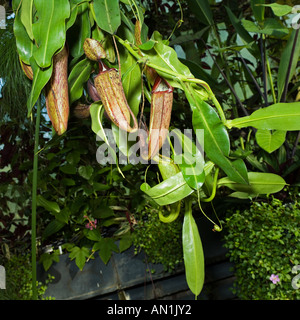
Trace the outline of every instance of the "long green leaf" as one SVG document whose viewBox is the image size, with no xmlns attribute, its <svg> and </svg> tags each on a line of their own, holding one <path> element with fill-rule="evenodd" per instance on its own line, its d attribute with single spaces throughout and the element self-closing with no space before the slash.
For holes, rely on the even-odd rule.
<svg viewBox="0 0 300 320">
<path fill-rule="evenodd" d="M 75 22 L 68 32 L 68 37 L 69 35 L 68 41 L 70 54 L 75 58 L 80 57 L 84 52 L 83 48 L 83 44 L 86 38 L 90 38 L 90 29 L 91 29 L 89 16 L 88 5 L 87 3 L 83 3 L 82 5 L 78 7 L 77 17 Z"/>
<path fill-rule="evenodd" d="M 183 225 L 182 232 L 182 240 L 184 261 L 186 277 L 187 283 L 191 291 L 197 296 L 199 295 L 203 287 L 205 275 L 205 271 L 204 256 L 201 239 L 199 233 L 198 228 L 192 214 L 191 203 L 190 199 L 186 201 L 186 205 Z"/>
<path fill-rule="evenodd" d="M 104 107 L 100 101 L 96 102 L 94 102 L 90 107 L 90 114 L 92 123 L 92 127 L 91 127 L 93 131 L 98 137 L 98 139 L 104 141 L 107 146 L 107 150 L 108 150 L 114 162 L 117 166 L 119 172 L 124 178 L 124 176 L 119 166 L 115 148 L 113 148 L 109 142 L 105 133 L 105 131 L 102 124 L 104 111 Z"/>
<path fill-rule="evenodd" d="M 144 192 L 150 197 L 158 204 L 162 206 L 165 205 L 171 204 L 183 199 L 195 191 L 189 187 L 186 182 L 181 171 L 175 175 L 167 179 L 162 182 L 151 188 L 147 183 L 143 183 L 140 188 Z"/>
<path fill-rule="evenodd" d="M 197 19 L 202 23 L 212 26 L 214 23 L 213 15 L 211 10 L 209 1 L 207 0 L 188 0 L 189 7 L 191 11 L 192 12 L 196 15 Z"/>
<path fill-rule="evenodd" d="M 53 67 L 52 63 L 49 68 L 42 69 L 38 66 L 33 56 L 30 60 L 30 64 L 32 68 L 33 72 L 33 78 L 31 92 L 27 102 L 28 116 L 30 116 L 33 107 L 37 101 L 38 98 L 42 90 L 49 80 L 52 74 Z"/>
<path fill-rule="evenodd" d="M 56 202 L 47 200 L 43 197 L 44 196 L 39 195 L 37 197 L 37 205 L 44 207 L 47 210 L 53 213 L 58 213 L 60 212 L 60 208 L 59 206 Z"/>
<path fill-rule="evenodd" d="M 69 94 L 70 104 L 71 104 L 77 100 L 82 96 L 83 92 L 84 84 L 86 83 L 90 76 L 90 74 L 92 70 L 92 65 L 91 61 L 85 58 L 74 66 L 68 78 Z"/>
<path fill-rule="evenodd" d="M 130 53 L 126 57 L 124 62 L 121 61 L 121 68 L 123 76 L 122 81 L 124 91 L 128 104 L 136 117 L 139 111 L 139 106 L 141 99 L 141 93 L 142 89 L 141 82 L 141 70 L 139 66 L 135 61 L 135 60 Z"/>
<path fill-rule="evenodd" d="M 16 15 L 14 21 L 14 28 L 13 26 L 14 31 L 14 35 L 16 39 L 16 44 L 19 56 L 22 61 L 27 64 L 30 64 L 30 59 L 33 53 L 33 43 L 30 39 L 26 30 L 22 22 L 21 23 L 20 10 Z"/>
<path fill-rule="evenodd" d="M 186 96 L 193 112 L 193 127 L 196 132 L 199 129 L 204 129 L 204 149 L 209 159 L 219 166 L 232 180 L 242 183 L 248 183 L 246 166 L 240 161 L 233 163 L 227 158 L 229 156 L 230 148 L 230 143 L 228 134 L 225 127 L 212 107 L 211 107 L 198 96 L 191 85 L 187 84 L 183 84 Z"/>
<path fill-rule="evenodd" d="M 33 33 L 36 43 L 36 48 L 34 51 L 34 57 L 37 63 L 42 69 L 50 66 L 52 62 L 52 58 L 55 53 L 64 46 L 66 38 L 66 30 L 65 21 L 70 15 L 70 4 L 68 0 L 33 0 L 37 11 L 38 20 L 32 26 Z"/>
<path fill-rule="evenodd" d="M 284 49 L 281 57 L 279 66 L 277 83 L 278 89 L 278 101 L 280 101 L 285 87 L 285 82 L 289 83 L 295 72 L 299 58 L 300 54 L 300 33 L 293 30 Z M 289 70 L 289 68 L 291 62 L 291 66 Z M 293 52 L 293 57 L 291 56 Z M 295 47 L 294 45 L 295 42 Z"/>
<path fill-rule="evenodd" d="M 186 76 L 188 78 L 194 78 L 188 67 L 181 63 L 174 49 L 168 46 L 163 43 L 161 34 L 157 31 L 155 31 L 150 39 L 156 43 L 151 50 L 142 50 L 146 59 L 150 62 L 158 66 L 179 74 Z M 171 86 L 181 88 L 180 84 L 174 76 L 170 76 L 170 74 L 165 73 L 158 70 L 157 71 L 160 75 L 169 82 Z"/>
<path fill-rule="evenodd" d="M 190 138 L 184 135 L 180 130 L 176 129 L 171 132 L 175 133 L 179 139 L 183 148 L 182 147 L 183 154 L 177 155 L 174 156 L 175 161 L 179 166 L 182 172 L 184 178 L 187 183 L 190 187 L 194 189 L 199 190 L 203 184 L 205 179 L 204 164 L 204 158 L 202 154 L 195 144 L 194 144 Z"/>
<path fill-rule="evenodd" d="M 21 15 L 21 20 L 25 28 L 30 39 L 33 40 L 32 22 L 33 12 L 33 0 L 22 0 Z"/>
<path fill-rule="evenodd" d="M 96 22 L 100 29 L 104 30 L 112 35 L 116 32 L 121 23 L 121 17 L 120 13 L 119 0 L 98 0 L 93 2 L 93 8 Z"/>
<path fill-rule="evenodd" d="M 296 131 L 300 130 L 300 102 L 294 102 L 292 103 L 280 103 L 274 104 L 268 107 L 260 109 L 254 112 L 249 116 L 233 119 L 235 120 L 227 120 L 226 126 L 229 128 L 235 127 L 240 128 L 251 126 L 255 128 L 260 129 L 291 131 Z"/>
<path fill-rule="evenodd" d="M 270 173 L 252 172 L 248 172 L 249 181 L 249 185 L 241 184 L 232 181 L 228 178 L 223 178 L 218 181 L 218 187 L 227 187 L 235 191 L 246 193 L 250 195 L 266 194 L 270 194 L 278 192 L 282 190 L 286 184 L 284 179 L 278 175 Z"/>
</svg>

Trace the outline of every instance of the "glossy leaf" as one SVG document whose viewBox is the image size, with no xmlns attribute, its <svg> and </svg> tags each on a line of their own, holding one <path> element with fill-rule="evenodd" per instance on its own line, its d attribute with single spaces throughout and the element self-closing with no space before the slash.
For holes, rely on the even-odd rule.
<svg viewBox="0 0 300 320">
<path fill-rule="evenodd" d="M 175 72 L 185 76 L 189 78 L 194 78 L 187 66 L 181 63 L 174 49 L 164 44 L 162 38 L 161 34 L 157 31 L 155 31 L 150 39 L 156 43 L 151 50 L 142 50 L 146 59 L 150 62 L 160 67 L 165 68 L 173 72 Z M 181 86 L 177 79 L 170 75 L 159 70 L 157 71 L 161 77 L 167 80 L 171 86 L 181 88 Z"/>
<path fill-rule="evenodd" d="M 182 232 L 182 240 L 184 263 L 185 267 L 185 271 L 187 283 L 191 291 L 197 296 L 199 295 L 202 289 L 204 283 L 205 273 L 204 256 L 202 244 L 197 225 L 193 217 L 191 207 L 191 201 L 186 201 L 186 205 L 183 225 Z"/>
<path fill-rule="evenodd" d="M 42 90 L 45 86 L 51 77 L 53 68 L 53 65 L 47 68 L 43 69 L 39 68 L 39 67 L 36 63 L 33 57 L 30 60 L 30 64 L 32 68 L 33 72 L 33 76 L 31 92 L 27 102 L 28 116 L 31 114 L 32 109 L 36 102 Z"/>
<path fill-rule="evenodd" d="M 101 140 L 105 142 L 107 146 L 107 150 L 109 151 L 110 155 L 116 164 L 119 171 L 122 175 L 122 173 L 119 167 L 115 148 L 112 147 L 109 142 L 102 124 L 104 111 L 104 107 L 100 101 L 93 103 L 90 108 L 90 113 L 92 124 L 92 130 L 97 136 L 97 140 L 101 142 Z"/>
<path fill-rule="evenodd" d="M 230 143 L 228 134 L 225 127 L 212 107 L 202 100 L 200 98 L 189 84 L 185 84 L 184 87 L 185 93 L 193 112 L 193 127 L 195 131 L 198 129 L 204 129 L 204 149 L 209 159 L 219 166 L 232 180 L 242 183 L 247 183 L 247 171 L 245 165 L 240 164 L 237 166 L 232 163 L 228 158 L 230 150 Z"/>
<path fill-rule="evenodd" d="M 270 7 L 275 15 L 280 17 L 288 14 L 291 13 L 292 9 L 292 7 L 288 5 L 284 5 L 276 3 L 271 3 L 273 4 L 260 4 L 265 7 Z"/>
<path fill-rule="evenodd" d="M 175 163 L 179 163 L 178 164 L 181 170 L 184 178 L 187 183 L 190 187 L 194 189 L 199 190 L 203 184 L 205 179 L 204 164 L 204 160 L 203 156 L 200 151 L 192 141 L 190 138 L 184 135 L 180 130 L 176 129 L 171 132 L 176 134 L 181 142 L 183 154 L 174 156 Z"/>
<path fill-rule="evenodd" d="M 286 184 L 284 179 L 278 175 L 270 173 L 253 172 L 249 172 L 248 175 L 249 181 L 249 185 L 241 184 L 232 181 L 228 178 L 223 178 L 218 181 L 218 187 L 227 187 L 235 191 L 246 193 L 252 195 L 265 194 L 269 194 L 278 192 L 282 190 Z"/>
<path fill-rule="evenodd" d="M 89 59 L 84 59 L 76 64 L 73 68 L 68 78 L 69 92 L 70 105 L 81 97 L 83 93 L 83 87 L 89 78 L 92 70 L 92 63 Z"/>
<path fill-rule="evenodd" d="M 33 43 L 30 39 L 26 30 L 22 22 L 21 21 L 20 14 L 20 10 L 15 16 L 13 29 L 14 31 L 14 35 L 16 39 L 16 44 L 18 52 L 19 55 L 21 60 L 25 63 L 29 65 L 30 63 L 30 59 L 33 53 Z"/>
<path fill-rule="evenodd" d="M 141 70 L 139 66 L 135 61 L 131 54 L 127 54 L 125 61 L 121 64 L 122 76 L 122 82 L 125 95 L 127 99 L 128 104 L 136 117 L 139 111 L 139 106 L 141 99 L 142 84 L 141 83 L 142 79 L 141 78 Z"/>
<path fill-rule="evenodd" d="M 33 40 L 32 22 L 33 12 L 33 0 L 22 0 L 21 12 L 21 16 L 20 17 L 23 24 L 25 28 L 30 39 Z"/>
<path fill-rule="evenodd" d="M 181 171 L 175 175 L 167 179 L 162 182 L 151 188 L 149 184 L 143 183 L 140 188 L 144 192 L 150 197 L 158 204 L 162 206 L 165 205 L 171 204 L 183 199 L 195 191 L 189 187 L 186 182 Z"/>
<path fill-rule="evenodd" d="M 102 140 L 105 141 L 106 137 L 103 126 L 102 125 L 103 118 L 104 108 L 103 104 L 99 101 L 93 103 L 90 108 L 90 113 L 92 124 L 92 131 L 101 137 Z"/>
<path fill-rule="evenodd" d="M 86 38 L 90 38 L 90 29 L 91 29 L 89 16 L 88 5 L 89 4 L 85 3 L 80 6 L 78 6 L 78 8 L 76 20 L 72 27 L 69 31 L 68 33 L 69 37 L 68 41 L 70 54 L 75 58 L 79 57 L 84 54 L 83 48 L 83 44 Z"/>
<path fill-rule="evenodd" d="M 36 47 L 34 51 L 34 57 L 37 63 L 42 69 L 50 66 L 52 62 L 52 58 L 55 53 L 64 46 L 66 38 L 66 31 L 65 20 L 70 16 L 70 5 L 68 0 L 33 0 L 37 11 L 38 20 L 32 26 L 33 33 L 36 43 Z"/>
<path fill-rule="evenodd" d="M 58 204 L 56 202 L 47 200 L 43 197 L 43 196 L 39 195 L 37 197 L 37 204 L 38 206 L 42 206 L 44 208 L 48 211 L 52 212 L 53 213 L 58 213 L 60 212 L 60 208 Z"/>
<path fill-rule="evenodd" d="M 233 119 L 235 120 L 228 120 L 226 124 L 228 128 L 236 127 L 241 128 L 251 126 L 255 128 L 260 129 L 291 131 L 296 131 L 300 130 L 300 102 L 294 102 L 292 103 L 280 103 L 274 104 L 265 108 L 260 109 L 254 112 L 249 116 Z"/>
<path fill-rule="evenodd" d="M 261 129 L 256 131 L 256 140 L 258 145 L 263 149 L 269 153 L 271 153 L 276 150 L 284 143 L 286 135 L 286 131 L 276 131 L 272 133 L 271 134 L 270 130 L 265 130 Z"/>
<path fill-rule="evenodd" d="M 101 29 L 113 35 L 121 24 L 121 17 L 120 13 L 119 0 L 99 0 L 93 2 L 93 8 L 96 22 L 100 29 Z"/>
</svg>

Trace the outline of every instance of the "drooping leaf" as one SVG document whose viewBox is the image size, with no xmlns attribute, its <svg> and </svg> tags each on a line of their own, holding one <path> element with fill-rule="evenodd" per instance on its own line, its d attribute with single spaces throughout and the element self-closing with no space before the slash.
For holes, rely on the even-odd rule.
<svg viewBox="0 0 300 320">
<path fill-rule="evenodd" d="M 58 213 L 60 212 L 60 208 L 57 202 L 46 200 L 43 196 L 39 195 L 37 197 L 37 205 L 40 206 L 41 206 L 47 210 L 53 213 Z"/>
<path fill-rule="evenodd" d="M 279 130 L 272 133 L 271 134 L 270 130 L 265 130 L 261 129 L 256 131 L 256 139 L 257 143 L 261 148 L 270 153 L 271 153 L 276 150 L 284 143 L 286 135 L 286 131 L 281 131 Z"/>
<path fill-rule="evenodd" d="M 119 0 L 97 0 L 99 1 L 94 1 L 92 7 L 93 8 L 96 22 L 100 29 L 104 30 L 112 35 L 116 32 L 121 23 L 121 18 L 120 11 Z"/>
<path fill-rule="evenodd" d="M 90 76 L 90 74 L 92 70 L 92 65 L 91 61 L 87 59 L 83 59 L 83 60 L 77 63 L 73 68 L 68 78 L 69 92 L 70 105 L 81 97 L 83 93 L 83 88 L 85 83 L 86 83 Z"/>
<path fill-rule="evenodd" d="M 38 65 L 42 68 L 48 68 L 51 64 L 53 55 L 59 50 L 64 47 L 66 38 L 66 31 L 65 20 L 70 16 L 70 4 L 68 0 L 50 0 L 46 1 L 42 0 L 34 0 L 35 7 L 37 11 L 38 20 L 32 26 L 33 34 L 36 42 L 36 46 L 33 55 Z"/>
<path fill-rule="evenodd" d="M 165 205 L 171 204 L 183 199 L 195 191 L 189 187 L 183 177 L 182 172 L 180 172 L 175 175 L 167 179 L 151 188 L 149 184 L 145 183 L 141 185 L 140 189 L 144 192 L 150 197 L 158 204 L 162 206 Z"/>
<path fill-rule="evenodd" d="M 32 22 L 33 12 L 33 0 L 22 0 L 21 13 L 21 20 L 25 28 L 30 39 L 33 40 Z"/>
<path fill-rule="evenodd" d="M 121 62 L 122 78 L 122 83 L 125 95 L 127 99 L 128 104 L 133 112 L 136 117 L 139 111 L 139 106 L 141 99 L 142 86 L 141 85 L 141 71 L 139 65 L 135 61 L 131 54 L 127 54 L 124 63 Z"/>
<path fill-rule="evenodd" d="M 96 102 L 94 102 L 90 107 L 90 114 L 92 122 L 92 128 L 93 132 L 97 135 L 97 141 L 104 141 L 106 146 L 106 150 L 108 151 L 111 158 L 112 163 L 116 164 L 118 170 L 120 174 L 124 177 L 124 176 L 119 166 L 118 160 L 117 158 L 115 145 L 112 145 L 110 141 L 109 141 L 107 137 L 104 129 L 102 123 L 104 111 L 104 107 L 100 101 Z M 98 163 L 99 161 L 97 157 Z"/>
<path fill-rule="evenodd" d="M 174 156 L 175 163 L 179 163 L 178 164 L 181 170 L 184 178 L 187 183 L 190 187 L 194 189 L 199 190 L 203 184 L 205 179 L 204 164 L 204 159 L 202 154 L 195 144 L 194 144 L 190 138 L 184 135 L 180 130 L 176 129 L 171 132 L 175 133 L 180 140 L 182 144 L 182 148 L 183 154 L 178 154 Z"/>
<path fill-rule="evenodd" d="M 180 62 L 178 58 L 177 54 L 174 49 L 164 44 L 162 38 L 161 34 L 157 31 L 155 31 L 150 39 L 155 42 L 156 42 L 154 46 L 151 50 L 142 50 L 146 59 L 150 62 L 158 66 L 185 76 L 189 78 L 194 78 L 187 66 Z M 180 83 L 172 76 L 159 70 L 156 71 L 161 75 L 161 77 L 165 79 L 169 82 L 171 86 L 181 88 Z"/>
<path fill-rule="evenodd" d="M 294 102 L 292 103 L 280 103 L 274 104 L 265 108 L 260 109 L 254 112 L 249 116 L 238 118 L 231 120 L 227 120 L 226 126 L 229 128 L 235 127 L 240 128 L 251 126 L 258 129 L 278 130 L 287 131 L 296 131 L 300 130 L 300 102 Z"/>
<path fill-rule="evenodd" d="M 19 56 L 22 61 L 27 64 L 30 64 L 30 58 L 32 57 L 33 51 L 33 43 L 30 39 L 26 30 L 21 20 L 20 14 L 20 10 L 15 16 L 13 29 L 14 31 L 14 35 L 16 39 L 16 44 Z"/>
<path fill-rule="evenodd" d="M 205 275 L 204 264 L 204 257 L 201 239 L 199 233 L 198 228 L 192 214 L 191 201 L 186 200 L 186 205 L 183 226 L 182 231 L 182 235 L 183 255 L 184 259 L 185 271 L 187 283 L 191 291 L 197 296 L 199 295 L 202 289 L 204 282 Z"/>
<path fill-rule="evenodd" d="M 218 187 L 223 187 L 221 186 L 227 187 L 235 191 L 246 193 L 251 195 L 266 194 L 270 194 L 278 192 L 283 189 L 286 184 L 284 179 L 278 175 L 270 173 L 253 172 L 249 172 L 248 175 L 249 181 L 249 185 L 241 184 L 231 181 L 228 177 L 223 178 L 218 181 Z"/>
<path fill-rule="evenodd" d="M 28 116 L 30 116 L 32 109 L 36 102 L 42 90 L 45 86 L 51 77 L 53 68 L 53 67 L 52 63 L 49 68 L 42 69 L 38 66 L 33 56 L 30 60 L 30 64 L 32 68 L 33 72 L 33 78 L 31 92 L 27 102 Z"/>
<path fill-rule="evenodd" d="M 204 149 L 209 159 L 219 166 L 232 180 L 242 183 L 247 183 L 247 171 L 245 165 L 243 166 L 239 160 L 238 166 L 231 162 L 228 158 L 230 150 L 230 145 L 228 133 L 225 127 L 212 107 L 211 107 L 196 94 L 192 86 L 188 84 L 184 84 L 185 93 L 193 112 L 193 127 L 195 132 L 197 133 L 197 129 L 204 129 Z"/>
<path fill-rule="evenodd" d="M 75 58 L 79 57 L 84 54 L 83 45 L 84 41 L 86 38 L 90 38 L 90 28 L 91 30 L 88 7 L 89 9 L 89 7 L 87 3 L 85 3 L 80 6 L 79 5 L 77 11 L 78 9 L 76 20 L 72 27 L 70 29 L 68 33 L 69 39 L 68 37 L 69 50 L 71 55 Z"/>
</svg>

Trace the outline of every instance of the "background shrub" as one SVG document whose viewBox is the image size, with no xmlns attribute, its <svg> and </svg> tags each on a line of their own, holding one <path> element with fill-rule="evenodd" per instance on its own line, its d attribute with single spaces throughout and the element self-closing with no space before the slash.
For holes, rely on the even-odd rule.
<svg viewBox="0 0 300 320">
<path fill-rule="evenodd" d="M 7 261 L 0 261 L 0 262 L 4 264 L 6 272 L 6 290 L 0 290 L 0 300 L 32 300 L 32 279 L 30 254 L 19 254 L 13 256 Z M 37 289 L 38 299 L 43 300 L 53 300 L 53 297 L 44 297 L 44 294 L 47 288 L 47 285 L 53 280 L 52 276 L 48 275 L 48 278 L 44 284 L 37 282 L 38 291 Z"/>
<path fill-rule="evenodd" d="M 253 202 L 249 208 L 243 211 L 237 210 L 226 221 L 227 233 L 225 237 L 226 246 L 229 250 L 230 260 L 234 262 L 235 268 L 236 282 L 234 286 L 234 291 L 240 299 L 257 300 L 281 300 L 286 299 L 295 300 L 300 298 L 300 289 L 296 290 L 292 287 L 292 279 L 297 275 L 292 273 L 293 266 L 300 264 L 299 254 L 300 252 L 300 231 L 299 227 L 300 217 L 300 205 L 298 202 L 283 204 L 279 199 L 270 199 L 270 202 Z M 280 281 L 275 284 L 270 280 L 271 274 L 278 275 Z"/>
</svg>

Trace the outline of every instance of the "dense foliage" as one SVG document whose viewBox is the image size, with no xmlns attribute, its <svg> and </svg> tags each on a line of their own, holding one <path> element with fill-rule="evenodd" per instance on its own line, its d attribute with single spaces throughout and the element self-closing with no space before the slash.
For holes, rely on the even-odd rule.
<svg viewBox="0 0 300 320">
<path fill-rule="evenodd" d="M 32 279 L 30 255 L 28 254 L 14 254 L 5 265 L 6 269 L 6 290 L 0 290 L 0 300 L 32 300 L 32 286 L 31 281 Z M 44 284 L 40 282 L 37 283 L 38 290 L 37 291 L 39 299 L 43 300 L 53 299 L 50 297 L 45 297 L 45 293 L 47 286 L 53 279 L 53 277 L 49 275 L 48 278 Z"/>
<path fill-rule="evenodd" d="M 235 266 L 234 270 L 236 275 L 235 292 L 239 298 L 250 300 L 296 300 L 300 299 L 300 291 L 293 287 L 293 277 L 296 280 L 298 269 L 293 272 L 293 268 L 299 265 L 300 243 L 300 233 L 299 229 L 300 215 L 300 206 L 297 200 L 289 203 L 282 203 L 279 199 L 270 198 L 268 202 L 253 202 L 249 209 L 243 210 L 231 211 L 232 215 L 226 220 L 226 228 L 225 245 L 229 251 L 230 260 L 234 262 Z M 278 277 L 279 281 L 272 281 L 274 276 Z"/>
<path fill-rule="evenodd" d="M 201 241 L 192 213 L 193 209 L 205 208 L 205 202 L 229 196 L 236 199 L 263 198 L 273 192 L 280 200 L 290 197 L 283 189 L 286 183 L 299 185 L 299 100 L 298 89 L 300 82 L 298 75 L 300 48 L 299 31 L 290 25 L 294 1 L 282 1 L 277 5 L 264 5 L 264 1 L 218 1 L 198 0 L 176 1 L 142 1 L 130 0 L 108 1 L 109 10 L 91 0 L 50 1 L 44 8 L 41 0 L 13 1 L 16 18 L 8 21 L 7 30 L 1 30 L 0 49 L 2 56 L 0 70 L 4 85 L 1 89 L 0 110 L 1 138 L 0 149 L 1 254 L 7 258 L 13 253 L 22 252 L 30 247 L 31 187 L 33 179 L 33 124 L 36 117 L 36 100 L 40 101 L 42 105 L 38 159 L 37 235 L 38 255 L 46 270 L 59 258 L 58 246 L 62 245 L 81 270 L 97 250 L 104 263 L 108 261 L 113 252 L 122 252 L 134 242 L 138 247 L 144 248 L 153 260 L 162 262 L 170 269 L 181 256 L 176 249 L 172 260 L 155 253 L 158 227 L 166 231 L 161 239 L 161 245 L 169 239 L 168 235 L 181 225 L 183 247 L 187 271 L 187 279 L 191 289 L 197 295 L 201 290 L 204 279 L 204 263 Z M 152 83 L 145 76 L 147 67 L 151 67 L 174 87 L 171 126 L 177 139 L 184 142 L 186 160 L 174 169 L 173 164 L 166 171 L 157 165 L 99 164 L 97 160 L 97 149 L 106 144 L 96 140 L 95 133 L 106 139 L 104 128 L 113 128 L 117 152 L 126 157 L 130 156 L 128 145 L 118 138 L 116 128 L 105 116 L 104 107 L 100 101 L 93 102 L 87 87 L 88 79 L 92 80 L 99 71 L 97 64 L 86 57 L 83 48 L 84 40 L 89 37 L 100 40 L 105 47 L 107 58 L 103 60 L 109 67 L 119 69 L 127 100 L 136 117 L 149 123 Z M 54 67 L 53 58 L 62 48 L 66 40 L 69 48 L 68 65 L 68 77 L 70 112 L 67 131 L 59 136 L 52 130 L 45 106 L 45 91 Z M 204 129 L 205 158 L 196 145 L 197 137 L 186 138 L 182 129 Z M 74 117 L 76 106 L 90 105 L 90 117 L 84 120 Z M 32 82 L 23 75 L 19 59 L 34 69 Z M 153 215 L 161 210 L 168 221 L 176 220 L 162 227 L 161 220 Z M 223 230 L 216 216 L 208 216 L 217 231 Z M 141 232 L 141 220 L 149 232 L 148 240 Z M 203 165 L 205 169 L 197 173 L 193 160 Z M 175 161 L 177 156 L 171 141 L 171 162 Z M 169 246 L 175 248 L 178 243 L 177 232 Z M 55 250 L 50 254 L 43 249 L 49 244 Z M 57 13 L 49 23 L 48 12 L 52 11 Z M 140 36 L 137 30 L 137 24 L 141 25 Z"/>
</svg>

